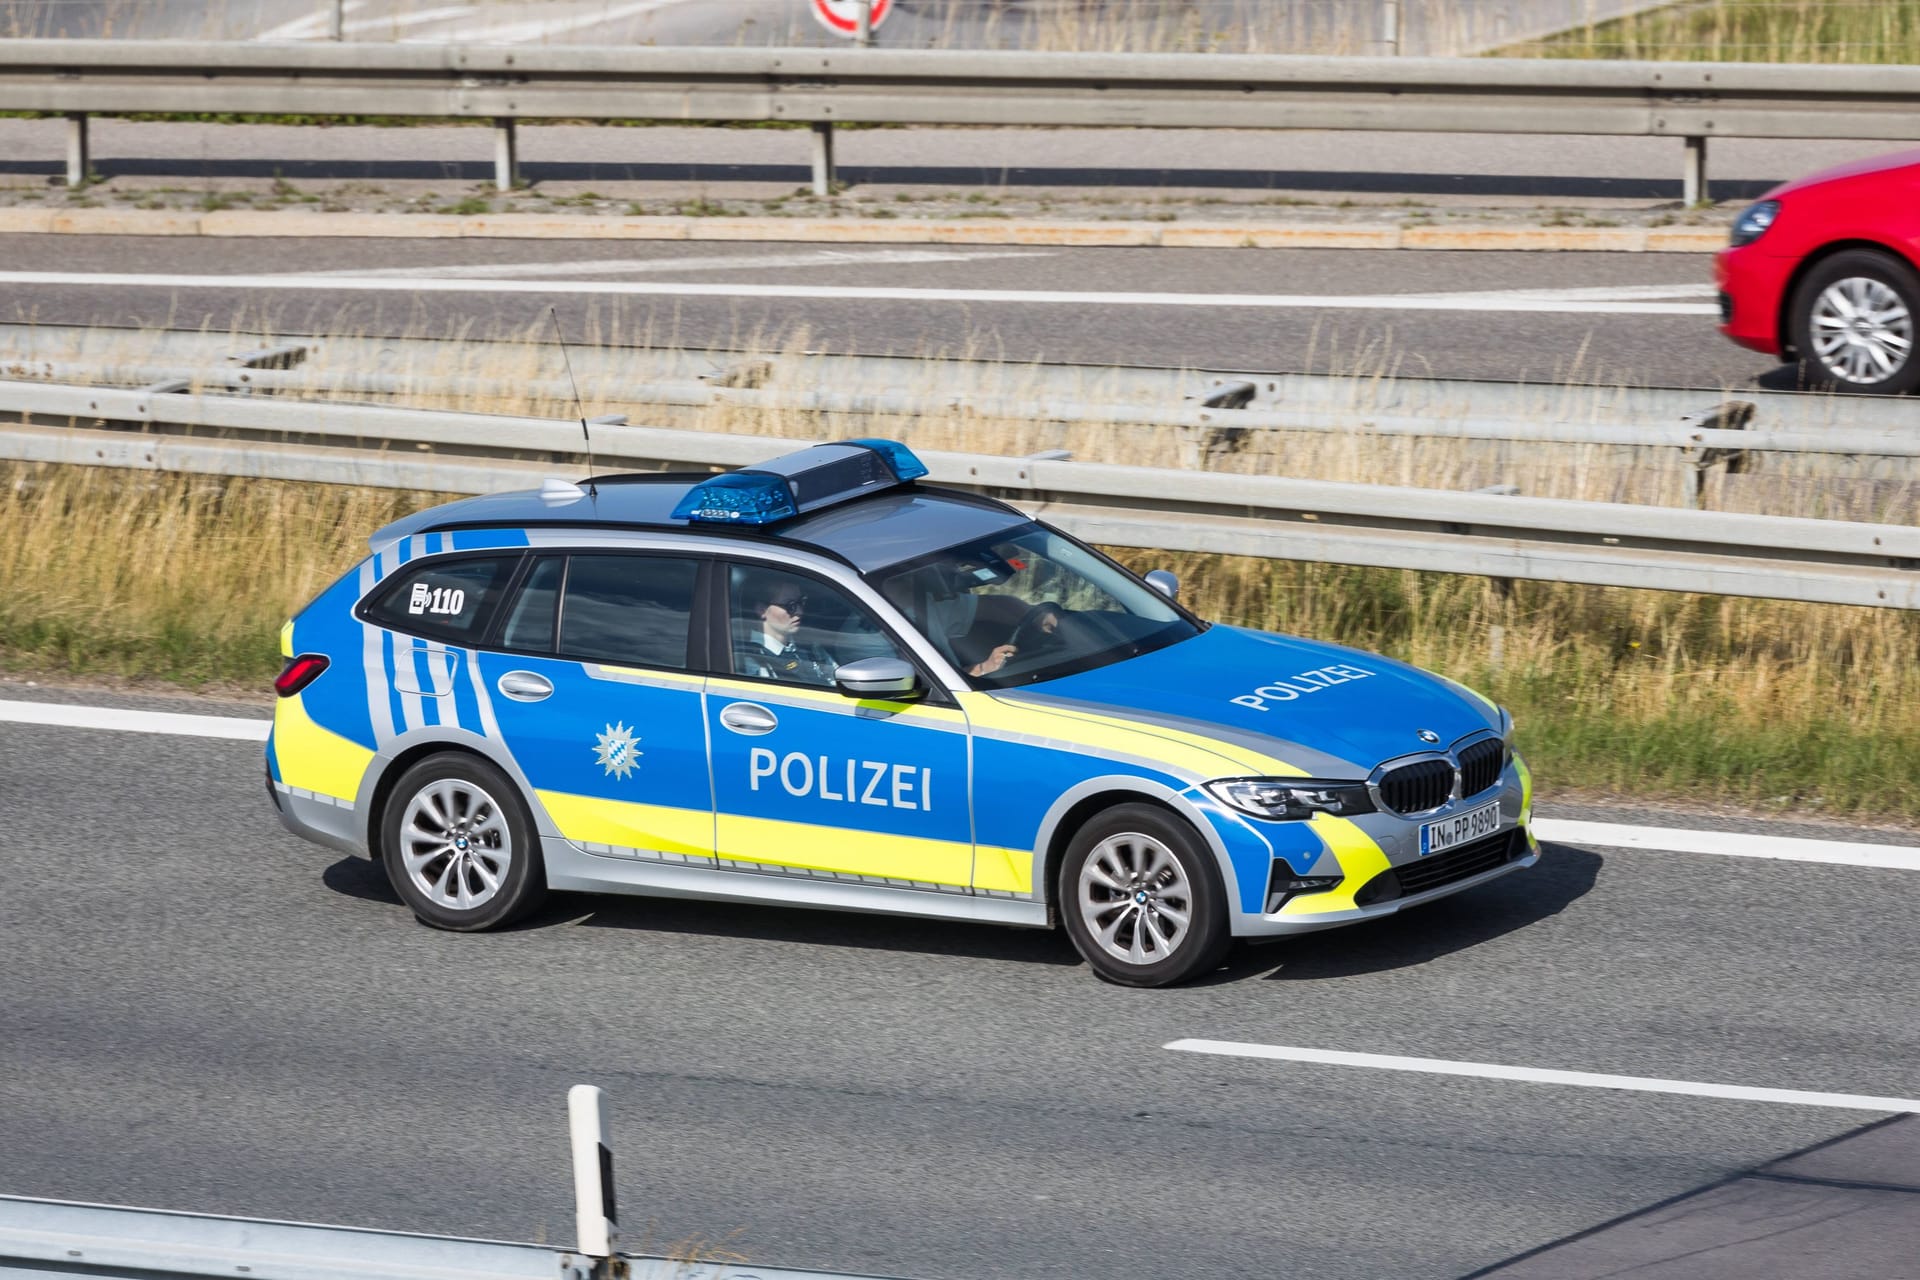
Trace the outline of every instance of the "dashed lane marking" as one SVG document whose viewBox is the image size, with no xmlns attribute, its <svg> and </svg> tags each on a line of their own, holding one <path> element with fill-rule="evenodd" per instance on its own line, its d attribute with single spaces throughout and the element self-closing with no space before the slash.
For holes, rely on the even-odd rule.
<svg viewBox="0 0 1920 1280">
<path fill-rule="evenodd" d="M 687 271 L 919 264 L 993 258 L 1052 256 L 1053 251 L 1025 249 L 978 252 L 946 250 L 896 250 L 858 251 L 824 249 L 811 251 L 770 255 L 731 254 L 674 258 L 536 262 L 336 270 L 297 273 L 302 279 L 380 278 L 431 279 L 502 279 L 520 277 L 552 278 L 566 276 L 652 274 Z"/>
<path fill-rule="evenodd" d="M 1165 1049 L 1182 1052 L 1531 1083 L 1882 1112 L 1920 1113 L 1920 1100 L 1878 1096 L 1807 1091 L 1558 1070 L 1485 1063 L 1361 1053 L 1201 1039 L 1180 1039 L 1165 1044 Z"/>
</svg>

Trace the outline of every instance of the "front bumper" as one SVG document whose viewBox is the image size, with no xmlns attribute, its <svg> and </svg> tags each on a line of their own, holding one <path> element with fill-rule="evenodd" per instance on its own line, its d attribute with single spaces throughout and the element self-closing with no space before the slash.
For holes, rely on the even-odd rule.
<svg viewBox="0 0 1920 1280">
<path fill-rule="evenodd" d="M 1720 296 L 1722 334 L 1740 346 L 1774 356 L 1782 356 L 1788 340 L 1780 325 L 1784 298 L 1797 260 L 1764 253 L 1765 238 L 1753 244 L 1719 251 L 1714 260 L 1714 273 Z"/>
</svg>

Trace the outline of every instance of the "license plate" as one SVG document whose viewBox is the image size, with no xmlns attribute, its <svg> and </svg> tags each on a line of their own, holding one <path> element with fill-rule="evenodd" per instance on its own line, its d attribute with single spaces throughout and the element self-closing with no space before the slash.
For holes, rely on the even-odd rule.
<svg viewBox="0 0 1920 1280">
<path fill-rule="evenodd" d="M 1422 856 L 1440 852 L 1496 832 L 1501 823 L 1500 804 L 1494 802 L 1442 820 L 1422 825 L 1420 835 L 1420 852 Z"/>
</svg>

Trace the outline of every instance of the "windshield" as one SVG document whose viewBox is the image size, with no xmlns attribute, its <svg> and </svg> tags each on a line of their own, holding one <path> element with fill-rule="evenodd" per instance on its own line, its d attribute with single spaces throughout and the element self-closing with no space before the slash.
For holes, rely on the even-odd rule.
<svg viewBox="0 0 1920 1280">
<path fill-rule="evenodd" d="M 1166 598 L 1093 550 L 1039 524 L 1030 524 L 875 572 L 871 577 L 881 592 L 978 687 L 995 688 L 1027 684 L 1104 666 L 1196 635 L 1200 626 Z"/>
</svg>

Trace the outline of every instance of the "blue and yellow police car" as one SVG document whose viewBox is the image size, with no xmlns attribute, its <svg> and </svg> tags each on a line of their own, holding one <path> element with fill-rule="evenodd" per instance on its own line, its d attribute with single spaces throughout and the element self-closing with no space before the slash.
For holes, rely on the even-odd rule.
<svg viewBox="0 0 1920 1280">
<path fill-rule="evenodd" d="M 379 859 L 404 903 L 428 925 L 483 930 L 524 916 L 549 889 L 650 894 L 1065 928 L 1096 974 L 1120 984 L 1160 986 L 1218 965 L 1230 940 L 1292 934 L 1388 915 L 1535 864 L 1530 781 L 1504 710 L 1458 684 L 1366 651 L 1206 622 L 1179 605 L 1171 574 L 1137 577 L 1077 540 L 988 497 L 921 484 L 926 466 L 897 442 L 860 440 L 809 447 L 749 469 L 716 475 L 626 474 L 458 501 L 407 517 L 371 535 L 372 554 L 285 625 L 275 721 L 265 754 L 270 794 L 284 824 L 305 838 Z"/>
</svg>

